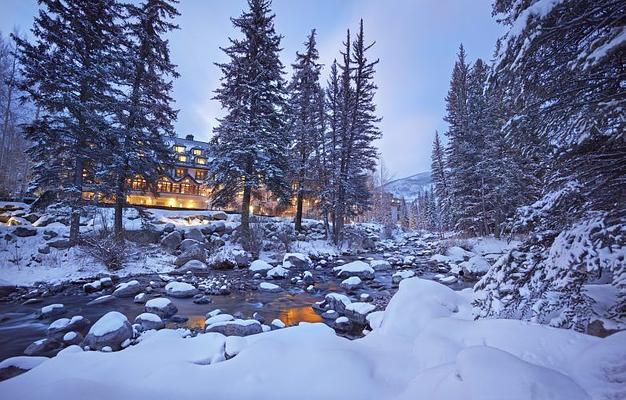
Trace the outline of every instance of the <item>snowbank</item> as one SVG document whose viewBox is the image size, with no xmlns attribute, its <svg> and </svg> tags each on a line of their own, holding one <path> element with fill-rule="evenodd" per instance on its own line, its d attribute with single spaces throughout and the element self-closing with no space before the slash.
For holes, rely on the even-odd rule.
<svg viewBox="0 0 626 400">
<path fill-rule="evenodd" d="M 32 399 L 151 399 L 194 399 L 210 394 L 210 398 L 263 399 L 485 399 L 568 399 L 619 398 L 624 396 L 624 380 L 620 373 L 626 366 L 626 331 L 603 339 L 569 331 L 512 320 L 471 320 L 470 296 L 465 292 L 456 292 L 436 282 L 410 278 L 403 280 L 384 313 L 373 312 L 367 317 L 374 329 L 364 338 L 352 341 L 336 336 L 333 330 L 323 324 L 305 324 L 249 336 L 228 345 L 225 336 L 213 332 L 186 338 L 186 331 L 166 329 L 144 333 L 139 344 L 115 353 L 89 352 L 70 352 L 44 361 L 27 373 L 0 383 L 0 393 L 9 398 Z"/>
</svg>

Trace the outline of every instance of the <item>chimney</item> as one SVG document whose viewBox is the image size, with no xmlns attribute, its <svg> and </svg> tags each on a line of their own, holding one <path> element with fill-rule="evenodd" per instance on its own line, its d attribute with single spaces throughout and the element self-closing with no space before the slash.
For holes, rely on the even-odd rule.
<svg viewBox="0 0 626 400">
<path fill-rule="evenodd" d="M 187 136 L 186 134 L 186 140 L 193 141 L 194 141 L 194 136 L 192 134 L 188 134 Z"/>
</svg>

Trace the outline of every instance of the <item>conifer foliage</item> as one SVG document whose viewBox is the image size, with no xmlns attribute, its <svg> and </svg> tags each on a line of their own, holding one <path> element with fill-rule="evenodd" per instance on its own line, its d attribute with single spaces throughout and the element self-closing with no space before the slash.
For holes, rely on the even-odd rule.
<svg viewBox="0 0 626 400">
<path fill-rule="evenodd" d="M 229 58 L 228 62 L 216 65 L 222 70 L 221 86 L 217 89 L 215 99 L 219 100 L 226 113 L 214 131 L 213 145 L 215 150 L 214 179 L 217 189 L 214 195 L 216 205 L 227 205 L 241 194 L 241 228 L 244 235 L 249 234 L 249 223 L 251 198 L 263 188 L 267 188 L 282 201 L 288 201 L 289 187 L 286 180 L 287 168 L 287 137 L 285 125 L 283 121 L 285 89 L 283 74 L 283 65 L 279 57 L 281 36 L 276 33 L 274 27 L 274 16 L 271 12 L 269 0 L 248 0 L 248 9 L 240 17 L 231 19 L 233 24 L 243 35 L 243 39 L 230 39 L 231 45 L 222 49 Z"/>
</svg>

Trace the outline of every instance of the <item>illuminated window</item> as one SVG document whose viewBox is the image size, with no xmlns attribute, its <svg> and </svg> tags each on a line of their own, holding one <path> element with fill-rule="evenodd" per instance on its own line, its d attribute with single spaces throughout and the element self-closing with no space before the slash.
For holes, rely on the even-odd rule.
<svg viewBox="0 0 626 400">
<path fill-rule="evenodd" d="M 177 177 L 181 177 L 185 175 L 187 171 L 186 170 L 185 168 L 176 168 L 175 171 L 175 176 Z"/>
<path fill-rule="evenodd" d="M 188 157 L 184 155 L 179 155 L 178 158 L 179 161 L 182 162 L 186 162 L 188 161 Z"/>
<path fill-rule="evenodd" d="M 197 157 L 196 159 L 196 163 L 202 165 L 206 165 L 207 161 L 206 158 Z"/>
<path fill-rule="evenodd" d="M 135 176 L 137 177 L 134 177 L 131 183 L 131 189 L 134 190 L 144 190 L 148 187 L 147 186 L 145 179 L 140 176 Z"/>
<path fill-rule="evenodd" d="M 193 149 L 193 154 L 194 156 L 198 156 L 202 155 L 202 150 L 200 149 Z"/>
<path fill-rule="evenodd" d="M 174 149 L 176 153 L 184 153 L 185 151 L 185 146 L 176 145 L 175 147 L 174 145 Z"/>
<path fill-rule="evenodd" d="M 171 192 L 172 190 L 172 182 L 165 178 L 162 178 L 158 180 L 157 185 L 157 191 L 160 192 Z"/>
<path fill-rule="evenodd" d="M 196 180 L 205 180 L 207 176 L 207 171 L 203 170 L 196 170 L 195 175 Z"/>
</svg>

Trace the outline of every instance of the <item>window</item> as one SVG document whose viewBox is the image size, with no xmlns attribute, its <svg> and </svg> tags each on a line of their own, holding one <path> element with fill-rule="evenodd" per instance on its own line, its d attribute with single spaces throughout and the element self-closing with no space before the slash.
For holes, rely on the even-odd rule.
<svg viewBox="0 0 626 400">
<path fill-rule="evenodd" d="M 179 155 L 178 158 L 179 161 L 182 162 L 186 162 L 188 161 L 188 157 L 185 155 Z"/>
<path fill-rule="evenodd" d="M 195 175 L 196 180 L 205 180 L 207 176 L 207 171 L 205 170 L 196 170 Z"/>
<path fill-rule="evenodd" d="M 147 186 L 145 179 L 144 179 L 140 176 L 135 176 L 131 182 L 131 189 L 134 190 L 145 190 Z"/>
<path fill-rule="evenodd" d="M 196 159 L 196 163 L 202 165 L 206 165 L 207 161 L 206 158 L 198 157 Z"/>
<path fill-rule="evenodd" d="M 192 151 L 194 156 L 198 156 L 202 155 L 202 150 L 200 149 L 193 149 L 193 151 Z"/>
<path fill-rule="evenodd" d="M 188 171 L 184 168 L 176 168 L 175 171 L 175 175 L 176 177 L 180 177 L 184 176 L 187 172 Z"/>
<path fill-rule="evenodd" d="M 172 182 L 165 178 L 162 178 L 158 180 L 157 185 L 157 191 L 160 192 L 171 192 L 172 190 Z"/>
<path fill-rule="evenodd" d="M 176 145 L 175 147 L 174 145 L 174 149 L 176 153 L 184 153 L 185 151 L 185 146 Z"/>
</svg>

